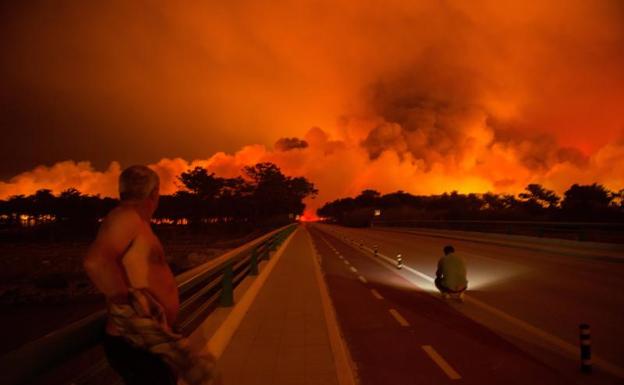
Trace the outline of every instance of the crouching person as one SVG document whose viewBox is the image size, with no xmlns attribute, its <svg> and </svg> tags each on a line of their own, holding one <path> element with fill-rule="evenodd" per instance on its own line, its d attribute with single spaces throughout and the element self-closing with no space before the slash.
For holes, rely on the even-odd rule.
<svg viewBox="0 0 624 385">
<path fill-rule="evenodd" d="M 467 288 L 466 268 L 464 260 L 459 256 L 455 254 L 455 249 L 450 245 L 443 248 L 444 256 L 439 260 L 436 273 L 435 285 L 445 299 L 453 295 L 461 299 L 464 292 Z"/>
</svg>

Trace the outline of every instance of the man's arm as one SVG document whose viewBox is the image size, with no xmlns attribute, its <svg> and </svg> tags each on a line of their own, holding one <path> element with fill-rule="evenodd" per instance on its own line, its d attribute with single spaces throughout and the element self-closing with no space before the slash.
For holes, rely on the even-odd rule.
<svg viewBox="0 0 624 385">
<path fill-rule="evenodd" d="M 443 262 L 442 264 L 443 260 L 441 258 L 438 262 L 436 273 L 436 278 L 442 278 L 443 272 L 443 266 L 442 268 Z"/>
<path fill-rule="evenodd" d="M 140 218 L 133 213 L 126 212 L 117 214 L 106 220 L 102 225 L 95 240 L 90 247 L 84 260 L 83 264 L 88 276 L 95 285 L 106 297 L 108 301 L 124 301 L 127 297 L 128 289 L 127 278 L 121 260 L 125 252 L 136 236 L 140 223 Z"/>
</svg>

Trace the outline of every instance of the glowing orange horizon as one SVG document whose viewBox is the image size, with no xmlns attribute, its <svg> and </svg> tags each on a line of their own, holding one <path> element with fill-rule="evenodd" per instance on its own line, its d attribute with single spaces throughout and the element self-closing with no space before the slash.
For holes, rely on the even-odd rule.
<svg viewBox="0 0 624 385">
<path fill-rule="evenodd" d="M 7 112 L 4 124 L 10 135 L 0 145 L 15 161 L 5 162 L 15 176 L 0 182 L 0 199 L 48 188 L 57 193 L 72 187 L 84 193 L 115 197 L 120 169 L 133 163 L 147 163 L 159 173 L 163 195 L 177 191 L 176 175 L 199 165 L 223 177 L 238 176 L 242 167 L 259 162 L 275 162 L 287 176 L 305 176 L 319 188 L 319 197 L 306 203 L 311 211 L 328 201 L 370 188 L 386 193 L 402 190 L 414 194 L 437 194 L 445 192 L 518 193 L 529 183 L 538 183 L 561 194 L 572 184 L 601 183 L 614 192 L 624 188 L 624 56 L 621 49 L 624 33 L 621 6 L 612 1 L 555 0 L 547 2 L 507 2 L 504 8 L 496 0 L 479 0 L 477 5 L 464 2 L 387 1 L 380 8 L 345 0 L 328 2 L 304 0 L 269 8 L 245 2 L 179 4 L 172 2 L 162 9 L 136 10 L 113 3 L 77 2 L 56 10 L 54 18 L 45 17 L 51 10 L 37 4 L 7 13 L 14 17 L 8 25 L 7 52 L 0 81 L 7 84 Z M 46 164 L 25 172 L 34 158 Z M 57 54 L 66 50 L 71 41 L 71 61 Z"/>
</svg>

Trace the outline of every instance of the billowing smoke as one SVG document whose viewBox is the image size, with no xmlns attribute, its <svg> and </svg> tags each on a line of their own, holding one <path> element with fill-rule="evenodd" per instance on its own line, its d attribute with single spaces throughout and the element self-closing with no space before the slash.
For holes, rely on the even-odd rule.
<svg viewBox="0 0 624 385">
<path fill-rule="evenodd" d="M 547 167 L 526 164 L 521 161 L 529 156 L 522 144 L 512 144 L 508 142 L 480 141 L 469 144 L 471 151 L 461 156 L 450 150 L 446 155 L 441 152 L 434 158 L 420 158 L 404 146 L 400 151 L 395 147 L 385 149 L 372 159 L 367 140 L 349 142 L 342 140 L 334 140 L 323 130 L 315 127 L 309 130 L 302 141 L 310 144 L 295 151 L 270 150 L 260 145 L 246 146 L 234 154 L 218 153 L 205 160 L 164 159 L 150 165 L 161 177 L 162 194 L 171 194 L 180 188 L 177 175 L 195 166 L 202 166 L 219 175 L 230 177 L 240 175 L 243 166 L 267 161 L 276 163 L 287 175 L 304 175 L 320 188 L 319 197 L 307 203 L 310 211 L 328 200 L 342 196 L 355 195 L 365 188 L 373 188 L 385 193 L 400 190 L 423 194 L 438 193 L 455 190 L 462 192 L 519 192 L 529 183 L 540 183 L 561 193 L 573 183 L 586 183 L 601 182 L 614 191 L 624 187 L 624 142 L 611 143 L 587 158 L 578 159 L 577 154 L 567 155 L 565 149 L 555 149 Z M 104 172 L 95 171 L 89 163 L 66 161 L 47 167 L 41 166 L 32 171 L 23 173 L 6 182 L 0 182 L 0 197 L 31 193 L 43 187 L 58 192 L 73 186 L 85 193 L 116 196 L 116 181 L 121 169 L 120 165 L 114 161 Z M 488 127 L 482 122 L 484 131 Z"/>
<path fill-rule="evenodd" d="M 277 140 L 274 146 L 275 150 L 280 151 L 287 151 L 295 149 L 300 149 L 308 147 L 308 143 L 304 140 L 294 137 L 290 138 L 281 138 Z"/>
<path fill-rule="evenodd" d="M 100 12 L 99 6 L 83 5 L 84 24 L 62 19 L 70 27 L 81 66 L 46 60 L 54 65 L 47 77 L 41 66 L 21 65 L 46 48 L 24 52 L 22 44 L 9 47 L 15 57 L 24 59 L 0 68 L 11 82 L 0 98 L 8 107 L 22 103 L 26 120 L 0 119 L 1 125 L 41 124 L 46 111 L 29 105 L 30 100 L 57 100 L 68 112 L 53 117 L 80 116 L 79 123 L 105 122 L 111 127 L 88 133 L 102 139 L 97 153 L 127 165 L 174 154 L 151 165 L 162 176 L 164 193 L 176 191 L 176 174 L 199 164 L 223 176 L 238 175 L 243 166 L 262 161 L 275 162 L 289 175 L 305 175 L 321 190 L 312 207 L 339 196 L 356 194 L 366 187 L 388 192 L 399 190 L 425 194 L 456 190 L 463 192 L 519 192 L 529 183 L 540 183 L 560 193 L 573 183 L 602 183 L 614 191 L 624 187 L 624 4 L 618 0 L 559 0 L 544 2 L 501 2 L 490 0 L 474 2 L 388 1 L 381 3 L 340 1 L 285 3 L 269 8 L 248 1 L 169 6 L 159 11 L 119 7 L 118 12 Z M 59 191 L 70 186 L 91 194 L 113 195 L 120 164 L 114 162 L 104 171 L 97 171 L 87 162 L 66 161 L 24 172 L 0 184 L 0 197 L 31 193 L 40 187 Z M 114 24 L 122 39 L 104 37 L 111 20 L 99 15 L 119 14 L 143 27 L 137 30 Z M 18 91 L 37 85 L 39 98 L 17 98 Z M 68 149 L 66 158 L 103 161 Z M 98 33 L 88 35 L 77 30 L 96 25 Z M 76 128 L 63 138 L 73 138 L 85 128 Z M 147 37 L 154 50 L 142 51 Z M 83 35 L 96 40 L 81 46 Z M 57 135 L 63 122 L 53 121 Z M 104 110 L 99 100 L 112 103 Z M 22 108 L 10 108 L 16 115 Z"/>
</svg>

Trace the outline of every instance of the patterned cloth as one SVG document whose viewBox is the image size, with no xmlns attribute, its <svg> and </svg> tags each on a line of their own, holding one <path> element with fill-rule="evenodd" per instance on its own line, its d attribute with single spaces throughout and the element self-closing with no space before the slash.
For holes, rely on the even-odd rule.
<svg viewBox="0 0 624 385">
<path fill-rule="evenodd" d="M 199 355 L 191 350 L 187 339 L 180 334 L 174 333 L 167 322 L 163 306 L 145 289 L 129 289 L 129 302 L 124 304 L 110 303 L 108 307 L 109 318 L 120 332 L 122 337 L 135 347 L 144 349 L 162 358 L 171 368 L 176 375 L 189 385 L 217 385 L 216 377 L 215 358 L 209 355 Z"/>
</svg>

